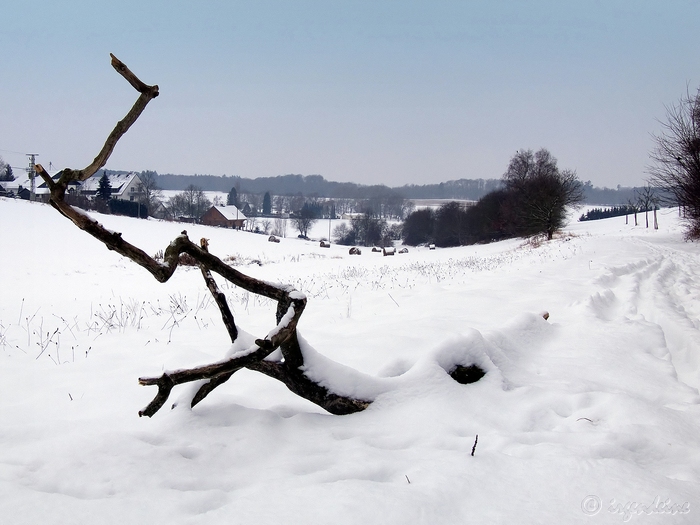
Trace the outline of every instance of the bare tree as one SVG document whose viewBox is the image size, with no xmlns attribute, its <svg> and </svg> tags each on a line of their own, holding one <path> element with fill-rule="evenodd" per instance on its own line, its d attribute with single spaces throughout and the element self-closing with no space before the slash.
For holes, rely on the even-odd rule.
<svg viewBox="0 0 700 525">
<path fill-rule="evenodd" d="M 310 207 L 304 206 L 299 212 L 292 220 L 294 227 L 298 230 L 301 237 L 306 238 L 308 235 L 309 230 L 317 220 L 315 217 L 314 213 Z"/>
<path fill-rule="evenodd" d="M 353 235 L 351 240 L 349 237 L 350 229 L 345 222 L 341 222 L 333 228 L 332 240 L 339 244 L 344 244 L 355 245 L 356 240 Z"/>
<path fill-rule="evenodd" d="M 260 224 L 260 228 L 262 232 L 266 235 L 270 234 L 272 230 L 272 221 L 269 219 L 263 219 Z"/>
<path fill-rule="evenodd" d="M 262 197 L 258 194 L 250 193 L 245 195 L 245 200 L 249 205 L 251 212 L 250 212 L 252 216 L 257 216 L 261 207 Z"/>
<path fill-rule="evenodd" d="M 279 237 L 286 237 L 287 231 L 287 218 L 275 218 L 274 227 L 272 231 L 273 234 Z"/>
<path fill-rule="evenodd" d="M 300 212 L 304 205 L 306 201 L 303 195 L 299 194 L 292 196 L 287 197 L 287 210 L 291 213 L 296 213 Z"/>
<path fill-rule="evenodd" d="M 557 161 L 547 149 L 541 149 L 534 154 L 531 150 L 519 151 L 512 157 L 504 177 L 504 183 L 514 200 L 512 204 L 516 230 L 521 234 L 547 233 L 548 239 L 552 239 L 554 233 L 564 225 L 566 218 L 566 207 L 580 205 L 583 200 L 583 187 L 574 170 L 560 170 L 557 165 Z"/>
<path fill-rule="evenodd" d="M 665 199 L 681 208 L 688 223 L 687 236 L 691 238 L 700 238 L 700 88 L 695 95 L 691 95 L 688 90 L 676 105 L 666 107 L 667 121 L 662 123 L 663 128 L 660 134 L 654 135 L 655 147 L 650 154 L 652 164 L 648 169 L 650 183 L 661 190 Z"/>
<path fill-rule="evenodd" d="M 638 226 L 638 219 L 637 214 L 639 210 L 639 205 L 637 201 L 634 201 L 630 199 L 628 202 L 627 206 L 633 213 L 635 226 Z"/>
<path fill-rule="evenodd" d="M 146 206 L 150 215 L 156 214 L 157 210 L 161 205 L 163 194 L 161 189 L 157 183 L 157 173 L 154 171 L 142 171 L 139 175 L 140 183 L 137 188 L 139 195 L 139 199 L 142 204 Z"/>
<path fill-rule="evenodd" d="M 201 187 L 190 185 L 182 192 L 177 194 L 169 199 L 167 206 L 173 217 L 183 217 L 194 220 L 197 220 L 212 206 Z"/>
<path fill-rule="evenodd" d="M 280 215 L 284 212 L 285 208 L 286 199 L 285 197 L 280 195 L 276 195 L 273 200 L 274 204 L 274 209 L 276 214 Z"/>
<path fill-rule="evenodd" d="M 649 219 L 648 215 L 649 211 L 655 210 L 658 203 L 658 199 L 655 193 L 654 189 L 650 184 L 639 190 L 635 190 L 637 201 L 637 205 L 640 211 L 645 211 L 645 218 L 646 228 L 649 228 Z"/>
<path fill-rule="evenodd" d="M 13 181 L 14 179 L 10 165 L 5 162 L 1 156 L 0 159 L 0 181 Z"/>
</svg>

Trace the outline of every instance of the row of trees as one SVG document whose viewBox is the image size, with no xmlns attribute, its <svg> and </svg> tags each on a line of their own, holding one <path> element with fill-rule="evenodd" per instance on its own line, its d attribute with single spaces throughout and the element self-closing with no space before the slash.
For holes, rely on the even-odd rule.
<svg viewBox="0 0 700 525">
<path fill-rule="evenodd" d="M 234 186 L 227 195 L 227 205 L 235 205 L 241 208 L 247 203 L 253 216 L 269 216 L 286 214 L 295 215 L 300 213 L 302 209 L 309 208 L 313 211 L 314 218 L 335 218 L 347 213 L 368 213 L 372 216 L 392 220 L 402 220 L 413 210 L 413 204 L 394 193 L 364 199 L 328 198 L 323 198 L 316 195 L 273 195 L 268 191 L 263 194 L 246 193 L 242 195 Z"/>
<path fill-rule="evenodd" d="M 475 206 L 466 207 L 457 203 L 446 204 L 436 211 L 425 209 L 409 214 L 402 227 L 397 225 L 390 226 L 387 217 L 395 218 L 394 213 L 387 214 L 388 201 L 365 201 L 355 204 L 365 206 L 362 213 L 355 213 L 349 225 L 344 223 L 338 226 L 333 233 L 333 241 L 347 246 L 356 244 L 387 246 L 403 236 L 405 244 L 434 243 L 440 246 L 455 246 L 510 237 L 544 233 L 551 239 L 555 231 L 563 225 L 566 207 L 581 202 L 583 187 L 572 170 L 559 170 L 556 160 L 545 148 L 534 153 L 530 150 L 517 152 L 511 160 L 502 181 L 502 188 L 487 193 Z M 165 202 L 157 185 L 157 173 L 150 171 L 140 173 L 141 183 L 138 192 L 140 211 L 142 206 L 155 216 L 176 219 L 184 218 L 198 220 L 213 204 L 201 188 L 191 185 Z M 267 191 L 262 198 L 263 216 L 270 217 L 276 203 L 278 211 L 289 209 L 293 225 L 303 237 L 307 237 L 309 230 L 315 221 L 323 217 L 337 218 L 336 202 L 317 199 L 306 199 L 302 196 L 279 196 L 274 200 Z M 243 202 L 235 187 L 228 192 L 226 203 L 242 208 L 245 203 L 244 214 L 256 216 L 257 206 L 248 202 L 249 194 Z M 111 191 L 108 178 L 103 174 L 97 194 L 98 201 L 108 202 Z M 262 229 L 266 232 L 273 229 L 272 222 L 263 220 Z M 405 203 L 396 202 L 400 207 L 399 216 L 409 209 Z"/>
<path fill-rule="evenodd" d="M 84 198 L 78 202 L 72 198 L 73 204 L 103 212 L 117 213 L 116 209 L 125 214 L 134 216 L 143 215 L 143 210 L 148 210 L 147 214 L 160 218 L 176 220 L 197 220 L 213 205 L 223 205 L 223 199 L 216 197 L 213 202 L 207 197 L 203 189 L 194 185 L 190 185 L 182 191 L 164 201 L 163 194 L 157 183 L 157 173 L 153 171 L 144 171 L 139 174 L 141 182 L 136 193 L 139 202 L 133 204 L 135 210 L 130 210 L 130 203 L 118 207 L 111 198 L 111 186 L 105 171 L 99 182 L 96 198 L 92 202 Z M 293 226 L 297 229 L 302 237 L 306 237 L 310 228 L 317 219 L 324 218 L 338 218 L 337 201 L 314 198 L 309 199 L 302 196 L 276 196 L 274 200 L 269 191 L 262 196 L 262 210 L 260 210 L 260 199 L 258 195 L 245 194 L 240 196 L 235 187 L 230 189 L 226 197 L 226 205 L 235 205 L 253 220 L 248 222 L 249 228 L 269 233 L 271 230 L 279 235 L 286 234 L 284 226 L 274 219 L 284 215 L 291 216 Z M 344 210 L 364 205 L 368 216 L 377 221 L 375 213 L 366 201 L 351 203 L 344 202 L 340 207 Z M 259 211 L 262 211 L 261 221 L 254 220 L 260 217 Z M 129 208 L 127 212 L 122 211 L 125 206 Z"/>
<path fill-rule="evenodd" d="M 197 220 L 212 206 L 212 202 L 208 199 L 202 189 L 193 185 L 191 185 L 183 191 L 170 198 L 165 205 L 165 211 L 168 216 L 173 219 L 184 218 Z"/>
<path fill-rule="evenodd" d="M 467 206 L 454 202 L 443 205 L 436 211 L 425 209 L 414 212 L 406 219 L 403 229 L 404 243 L 411 245 L 434 243 L 438 246 L 454 246 L 499 240 L 504 238 L 544 234 L 549 239 L 565 224 L 567 207 L 579 205 L 583 200 L 582 184 L 572 170 L 558 168 L 557 161 L 548 150 L 542 149 L 536 152 L 531 150 L 519 151 L 512 157 L 503 178 L 501 188 L 488 193 L 472 206 Z"/>
<path fill-rule="evenodd" d="M 614 217 L 623 216 L 635 213 L 635 208 L 629 205 L 622 205 L 620 206 L 615 206 L 607 208 L 592 208 L 580 216 L 579 221 L 588 221 L 597 220 Z"/>
<path fill-rule="evenodd" d="M 402 227 L 400 224 L 389 224 L 385 219 L 376 217 L 368 213 L 363 213 L 352 217 L 349 227 L 345 222 L 340 224 L 333 230 L 333 241 L 339 244 L 352 246 L 357 245 L 387 247 L 393 245 L 394 241 L 401 239 Z"/>
<path fill-rule="evenodd" d="M 396 226 L 390 227 L 386 219 L 382 217 L 390 207 L 387 202 L 380 199 L 375 201 L 367 200 L 353 202 L 307 198 L 301 195 L 291 196 L 277 196 L 273 199 L 269 191 L 262 196 L 262 217 L 260 221 L 249 221 L 248 228 L 286 237 L 286 223 L 277 219 L 283 214 L 288 214 L 291 218 L 291 223 L 301 237 L 307 237 L 310 229 L 316 221 L 322 218 L 339 218 L 337 205 L 343 210 L 354 210 L 362 205 L 364 211 L 352 220 L 350 228 L 344 224 L 334 232 L 334 239 L 341 244 L 353 245 L 359 243 L 378 245 L 390 245 L 393 241 L 400 238 L 400 227 Z M 157 185 L 157 176 L 155 172 L 147 171 L 140 174 L 142 182 L 138 192 L 144 204 L 156 216 L 175 219 L 182 218 L 197 218 L 204 214 L 212 205 L 223 205 L 222 201 L 210 201 L 200 187 L 190 185 L 183 191 L 163 202 L 162 192 Z M 248 194 L 240 195 L 237 189 L 232 187 L 226 197 L 226 205 L 234 205 L 254 219 L 259 217 L 258 213 L 260 202 L 259 196 Z M 396 213 L 400 215 L 411 208 L 404 202 L 387 201 L 396 206 L 390 215 L 393 219 Z M 109 196 L 109 190 L 105 190 L 105 194 Z"/>
</svg>

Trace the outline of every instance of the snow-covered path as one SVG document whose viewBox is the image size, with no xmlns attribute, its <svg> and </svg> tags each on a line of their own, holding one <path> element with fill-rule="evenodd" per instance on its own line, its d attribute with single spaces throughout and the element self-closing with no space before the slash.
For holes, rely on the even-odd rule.
<svg viewBox="0 0 700 525">
<path fill-rule="evenodd" d="M 617 278 L 624 281 L 629 293 L 626 298 L 631 314 L 640 314 L 646 321 L 657 324 L 662 331 L 665 342 L 677 373 L 681 381 L 696 389 L 700 389 L 700 307 L 700 259 L 697 252 L 672 245 L 654 243 L 641 239 L 629 241 L 640 244 L 652 254 L 642 267 L 616 273 Z"/>
</svg>

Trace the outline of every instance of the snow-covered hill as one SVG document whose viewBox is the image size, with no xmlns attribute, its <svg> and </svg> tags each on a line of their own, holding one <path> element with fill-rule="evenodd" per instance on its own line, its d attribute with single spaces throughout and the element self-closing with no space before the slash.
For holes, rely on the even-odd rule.
<svg viewBox="0 0 700 525">
<path fill-rule="evenodd" d="M 697 523 L 700 506 L 700 265 L 698 244 L 683 243 L 676 210 L 662 210 L 659 231 L 626 225 L 624 217 L 570 225 L 563 235 L 540 245 L 519 241 L 441 250 L 410 249 L 408 254 L 385 257 L 366 249 L 361 256 L 349 256 L 345 247 L 318 248 L 318 243 L 289 238 L 276 245 L 260 234 L 103 215 L 98 220 L 152 254 L 160 251 L 185 227 L 191 239 L 210 238 L 210 250 L 255 277 L 292 284 L 310 299 L 298 328 L 311 348 L 358 373 L 323 367 L 338 388 L 382 391 L 367 411 L 349 416 L 330 416 L 269 378 L 242 370 L 192 411 L 181 405 L 148 419 L 137 415 L 156 393 L 136 378 L 221 359 L 228 352 L 227 335 L 197 269 L 179 269 L 167 284 L 158 284 L 146 271 L 102 246 L 48 206 L 0 198 L 0 241 L 4 264 L 0 300 L 0 523 L 296 524 L 621 523 Z M 259 337 L 275 325 L 273 304 L 221 282 L 241 328 Z M 444 372 L 449 362 L 478 361 L 489 373 L 472 385 L 459 385 Z"/>
</svg>

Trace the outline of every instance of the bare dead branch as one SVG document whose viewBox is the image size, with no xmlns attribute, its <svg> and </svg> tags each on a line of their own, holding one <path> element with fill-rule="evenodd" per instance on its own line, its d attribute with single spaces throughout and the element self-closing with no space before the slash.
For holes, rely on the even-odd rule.
<svg viewBox="0 0 700 525">
<path fill-rule="evenodd" d="M 111 53 L 110 54 L 112 67 L 134 87 L 140 94 L 151 94 L 152 98 L 158 97 L 158 85 L 150 86 L 141 81 L 127 66 Z"/>
<path fill-rule="evenodd" d="M 216 303 L 221 313 L 222 320 L 233 343 L 238 338 L 238 332 L 233 315 L 226 300 L 225 294 L 220 291 L 217 284 L 208 268 L 203 265 L 199 266 L 206 284 Z M 208 252 L 208 239 L 202 238 L 199 243 L 203 251 Z"/>
<path fill-rule="evenodd" d="M 252 351 L 239 357 L 234 357 L 220 363 L 197 367 L 190 369 L 167 372 L 157 378 L 139 378 L 139 384 L 145 386 L 158 385 L 158 393 L 148 406 L 139 412 L 139 416 L 152 416 L 162 407 L 167 400 L 172 389 L 176 385 L 199 380 L 216 378 L 224 374 L 230 376 L 245 365 L 266 358 L 275 348 L 271 348 L 267 345 L 263 345 Z"/>
<path fill-rule="evenodd" d="M 123 119 L 119 121 L 108 137 L 102 149 L 89 166 L 79 172 L 76 180 L 84 181 L 93 175 L 101 168 L 105 165 L 118 141 L 138 118 L 151 100 L 159 95 L 159 89 L 157 85 L 149 86 L 144 83 L 140 80 L 120 61 L 115 56 L 110 54 L 112 61 L 112 66 L 141 94 L 131 109 Z"/>
<path fill-rule="evenodd" d="M 236 341 L 238 333 L 234 318 L 224 294 L 220 290 L 209 269 L 200 264 L 200 269 L 208 289 L 209 289 L 220 311 L 223 322 L 226 328 L 232 343 Z M 219 375 L 210 379 L 200 387 L 191 400 L 190 406 L 193 407 L 203 400 L 205 397 L 217 387 L 229 380 L 239 368 L 230 372 Z M 208 252 L 208 239 L 202 238 L 200 241 L 200 246 L 203 250 Z"/>
<path fill-rule="evenodd" d="M 371 400 L 356 399 L 336 394 L 308 378 L 300 369 L 287 367 L 285 362 L 278 362 L 263 360 L 250 363 L 246 368 L 257 371 L 282 382 L 287 386 L 289 390 L 321 407 L 330 413 L 336 415 L 346 415 L 364 410 L 371 404 Z"/>
<path fill-rule="evenodd" d="M 222 374 L 211 379 L 207 382 L 202 385 L 193 397 L 190 403 L 190 407 L 192 408 L 200 402 L 212 391 L 217 387 L 229 380 L 235 372 L 239 370 L 239 368 L 229 373 Z"/>
<path fill-rule="evenodd" d="M 165 282 L 171 278 L 179 264 L 181 254 L 188 254 L 199 266 L 205 282 L 217 305 L 231 341 L 235 343 L 239 334 L 233 315 L 223 294 L 212 276 L 212 272 L 247 291 L 270 298 L 277 302 L 276 325 L 265 337 L 256 339 L 253 346 L 219 362 L 192 368 L 165 372 L 159 377 L 143 377 L 138 380 L 141 385 L 159 387 L 156 396 L 138 415 L 151 417 L 165 404 L 175 386 L 193 381 L 206 380 L 192 399 L 191 406 L 196 405 L 218 386 L 231 378 L 234 373 L 244 367 L 280 381 L 296 394 L 320 406 L 332 414 L 347 414 L 363 410 L 373 401 L 352 398 L 338 394 L 308 377 L 304 371 L 304 358 L 297 333 L 297 325 L 306 305 L 306 297 L 291 286 L 270 283 L 252 278 L 236 270 L 209 252 L 207 240 L 203 238 L 199 246 L 190 241 L 185 230 L 165 248 L 163 262 L 156 260 L 141 249 L 123 239 L 121 233 L 110 231 L 82 211 L 67 204 L 64 199 L 69 182 L 86 180 L 106 163 L 117 142 L 137 119 L 151 100 L 158 96 L 158 86 L 146 85 L 112 54 L 112 67 L 140 93 L 135 104 L 123 119 L 119 121 L 91 165 L 82 170 L 64 169 L 57 182 L 53 180 L 40 164 L 35 169 L 50 188 L 50 203 L 79 228 L 93 236 L 108 248 L 130 259 L 148 271 L 160 282 Z M 278 348 L 284 358 L 275 362 L 268 357 Z"/>
</svg>

